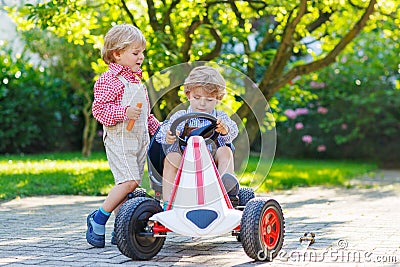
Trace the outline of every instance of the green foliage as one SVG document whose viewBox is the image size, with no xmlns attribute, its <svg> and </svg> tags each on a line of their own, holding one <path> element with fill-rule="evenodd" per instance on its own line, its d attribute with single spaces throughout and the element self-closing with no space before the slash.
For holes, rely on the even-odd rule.
<svg viewBox="0 0 400 267">
<path fill-rule="evenodd" d="M 95 73 L 90 66 L 92 61 L 98 59 L 97 51 L 93 50 L 92 44 L 86 43 L 82 45 L 77 45 L 67 40 L 67 37 L 58 37 L 50 31 L 42 31 L 35 28 L 28 31 L 21 32 L 20 35 L 25 43 L 26 54 L 34 54 L 36 65 L 46 66 L 45 75 L 44 79 L 55 83 L 47 86 L 54 88 L 57 92 L 51 97 L 55 98 L 53 102 L 54 105 L 58 104 L 63 113 L 71 119 L 65 127 L 74 131 L 66 138 L 57 138 L 57 145 L 48 145 L 44 151 L 53 151 L 61 148 L 69 150 L 74 149 L 79 149 L 80 143 L 85 143 L 85 139 L 92 133 L 86 130 L 82 136 L 81 132 L 84 124 L 90 125 L 90 121 L 95 119 L 91 115 L 91 106 L 93 94 L 93 86 Z M 16 142 L 14 151 L 31 152 L 38 148 L 31 144 L 27 145 Z M 39 68 L 36 68 L 37 74 L 33 71 L 28 75 L 37 76 L 43 76 Z M 63 100 L 58 95 L 65 96 Z M 25 58 L 27 62 L 32 60 Z"/>
<path fill-rule="evenodd" d="M 114 24 L 131 23 L 139 27 L 148 41 L 146 62 L 143 67 L 145 79 L 166 68 L 183 62 L 199 60 L 212 61 L 239 69 L 259 85 L 261 91 L 268 100 L 275 95 L 273 106 L 276 110 L 276 119 L 285 119 L 280 111 L 303 106 L 297 103 L 292 108 L 287 101 L 314 101 L 316 93 L 310 91 L 295 82 L 297 76 L 304 76 L 329 65 L 337 59 L 337 55 L 363 30 L 367 32 L 378 31 L 396 42 L 399 35 L 399 0 L 341 1 L 322 0 L 318 1 L 293 0 L 283 1 L 205 1 L 201 0 L 185 1 L 148 1 L 128 0 L 98 1 L 66 0 L 64 1 L 42 1 L 36 5 L 28 4 L 21 8 L 8 8 L 9 13 L 17 23 L 21 30 L 30 30 L 34 28 L 48 31 L 74 45 L 78 56 L 89 54 L 90 48 L 98 52 L 102 45 L 105 32 Z M 155 106 L 155 112 L 159 119 L 164 119 L 169 112 L 178 105 L 180 99 L 175 93 L 159 100 L 161 104 Z M 89 64 L 83 64 L 81 70 L 91 79 L 96 76 L 90 74 L 104 71 L 105 67 L 103 63 L 93 56 L 87 56 Z M 254 129 L 254 121 L 241 101 L 237 112 L 240 118 L 246 122 L 247 129 Z M 320 52 L 310 49 L 311 42 L 318 45 Z M 254 140 L 255 133 L 249 130 L 250 140 Z M 336 138 L 336 142 L 343 142 L 344 135 Z M 307 147 L 312 154 L 315 149 L 312 145 Z M 290 82 L 294 82 L 293 86 L 284 86 Z M 276 95 L 281 89 L 283 94 Z M 359 135 L 353 133 L 354 138 Z"/>
<path fill-rule="evenodd" d="M 324 132 L 334 138 L 335 143 L 345 148 L 346 156 L 354 157 L 356 153 L 360 153 L 360 157 L 389 162 L 399 162 L 400 158 L 397 152 L 400 148 L 398 141 L 400 137 L 400 109 L 400 91 L 396 86 L 396 81 L 400 80 L 398 57 L 400 53 L 400 47 L 398 42 L 387 38 L 379 33 L 371 33 L 363 36 L 354 47 L 354 53 L 345 54 L 341 58 L 340 63 L 335 64 L 330 68 L 321 73 L 320 79 L 327 81 L 327 89 L 319 92 L 321 104 L 329 107 L 330 112 L 320 120 L 319 126 Z"/>
<path fill-rule="evenodd" d="M 89 158 L 83 157 L 78 153 L 64 153 L 14 156 L 0 156 L 0 200 L 5 200 L 20 197 L 57 194 L 72 195 L 106 195 L 114 184 L 113 178 L 104 152 L 96 152 Z M 299 186 L 325 185 L 332 186 L 346 186 L 350 179 L 376 169 L 375 164 L 356 162 L 330 161 L 300 160 L 292 160 L 278 159 L 274 163 L 266 180 L 264 176 L 257 176 L 261 185 L 258 192 L 267 192 L 272 190 L 293 188 Z M 258 158 L 250 158 L 249 163 L 241 179 L 245 180 L 245 176 L 251 176 L 257 167 Z M 151 193 L 147 171 L 146 169 L 141 186 Z M 262 165 L 257 173 L 268 173 L 268 170 L 263 170 L 266 166 Z"/>
<path fill-rule="evenodd" d="M 397 40 L 387 39 L 381 30 L 364 34 L 358 38 L 356 43 L 342 56 L 338 62 L 319 72 L 313 79 L 304 77 L 295 82 L 296 86 L 302 86 L 305 93 L 296 92 L 300 101 L 301 95 L 304 100 L 303 104 L 297 100 L 297 107 L 281 94 L 278 95 L 282 105 L 282 110 L 288 107 L 294 109 L 298 107 L 306 108 L 309 113 L 281 122 L 278 127 L 280 139 L 279 154 L 295 156 L 333 157 L 348 158 L 363 158 L 393 164 L 399 163 L 398 144 L 400 129 L 399 121 L 400 117 L 400 91 L 397 86 L 400 79 L 398 61 L 400 47 Z M 312 142 L 308 144 L 301 140 L 304 135 L 312 135 Z M 303 98 L 313 93 L 318 98 L 311 101 Z M 304 126 L 296 129 L 300 122 Z"/>
<path fill-rule="evenodd" d="M 256 82 L 260 80 L 276 53 L 286 32 L 293 30 L 292 42 L 283 56 L 279 59 L 285 66 L 276 69 L 276 75 L 272 75 L 272 79 L 279 79 L 284 71 L 291 69 L 290 61 L 299 61 L 297 55 L 310 55 L 315 59 L 321 59 L 332 49 L 364 13 L 369 2 L 358 0 L 350 2 L 344 1 L 311 1 L 299 3 L 293 0 L 282 2 L 270 1 L 264 2 L 242 1 L 205 1 L 199 0 L 189 1 L 149 1 L 146 6 L 142 1 L 84 1 L 69 0 L 65 1 L 44 1 L 36 5 L 28 4 L 19 9 L 8 8 L 21 29 L 26 30 L 36 27 L 47 30 L 77 45 L 91 44 L 95 49 L 101 48 L 104 34 L 113 24 L 130 23 L 140 27 L 148 41 L 147 60 L 144 69 L 149 76 L 158 71 L 183 62 L 199 60 L 213 60 L 240 69 Z M 377 4 L 377 11 L 370 19 L 368 30 L 373 29 L 377 22 L 392 17 L 399 5 L 399 0 L 393 0 Z M 318 54 L 308 48 L 304 41 L 304 37 L 314 41 L 320 41 L 324 52 Z M 294 30 L 290 28 L 297 15 L 300 19 Z M 300 8 L 304 4 L 306 11 L 302 14 Z"/>
<path fill-rule="evenodd" d="M 65 83 L 50 73 L 45 67 L 35 66 L 31 63 L 29 58 L 24 54 L 16 54 L 14 57 L 10 48 L 4 43 L 1 47 L 0 60 L 0 67 L 2 79 L 0 82 L 0 122 L 1 126 L 0 137 L 1 141 L 0 146 L 0 153 L 17 153 L 21 151 L 30 152 L 45 151 L 58 149 L 74 140 L 69 136 L 74 133 L 74 122 L 70 116 L 69 111 L 73 102 L 68 94 L 67 90 L 61 90 L 65 87 Z"/>
</svg>

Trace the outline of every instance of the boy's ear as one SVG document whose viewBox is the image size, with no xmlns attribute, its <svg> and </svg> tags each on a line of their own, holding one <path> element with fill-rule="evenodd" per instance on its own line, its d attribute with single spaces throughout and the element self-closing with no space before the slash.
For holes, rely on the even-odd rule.
<svg viewBox="0 0 400 267">
<path fill-rule="evenodd" d="M 112 52 L 114 58 L 117 60 L 120 58 L 120 51 L 116 51 L 118 50 Z"/>
</svg>

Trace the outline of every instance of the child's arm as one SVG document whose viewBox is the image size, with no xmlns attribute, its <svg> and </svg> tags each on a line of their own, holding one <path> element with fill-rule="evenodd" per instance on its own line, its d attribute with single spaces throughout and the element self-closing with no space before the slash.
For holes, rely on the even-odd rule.
<svg viewBox="0 0 400 267">
<path fill-rule="evenodd" d="M 220 119 L 217 120 L 217 125 L 215 131 L 221 134 L 222 135 L 227 135 L 229 131 L 229 127 L 225 124 L 225 122 Z"/>
<path fill-rule="evenodd" d="M 218 119 L 216 131 L 220 133 L 219 139 L 223 141 L 225 143 L 232 143 L 233 141 L 237 136 L 239 131 L 237 125 L 226 113 L 222 111 L 218 111 L 217 114 L 217 121 Z"/>
<path fill-rule="evenodd" d="M 153 114 L 150 114 L 148 118 L 148 130 L 151 135 L 154 135 L 159 127 L 160 127 L 161 124 L 160 123 L 157 119 Z"/>
<path fill-rule="evenodd" d="M 169 140 L 167 140 L 167 136 L 171 126 L 174 121 L 178 118 L 186 114 L 186 111 L 185 110 L 181 110 L 179 111 L 178 111 L 170 117 L 170 119 L 162 124 L 160 129 L 157 135 L 156 136 L 156 141 L 162 144 L 169 144 L 171 143 L 167 143 L 171 141 L 171 137 L 168 137 Z M 182 132 L 183 126 L 178 126 L 177 129 L 178 132 Z"/>
<path fill-rule="evenodd" d="M 169 129 L 166 134 L 166 143 L 168 144 L 172 144 L 176 142 L 176 140 L 177 136 L 181 133 L 178 131 L 176 131 L 176 134 L 172 134 L 172 133 Z"/>
<path fill-rule="evenodd" d="M 118 123 L 128 119 L 126 112 L 127 106 L 121 106 L 120 103 L 122 97 L 119 96 L 119 92 L 124 89 L 122 83 L 113 82 L 111 77 L 105 73 L 99 77 L 94 86 L 94 99 L 92 107 L 92 113 L 95 119 L 105 126 L 112 126 Z"/>
</svg>

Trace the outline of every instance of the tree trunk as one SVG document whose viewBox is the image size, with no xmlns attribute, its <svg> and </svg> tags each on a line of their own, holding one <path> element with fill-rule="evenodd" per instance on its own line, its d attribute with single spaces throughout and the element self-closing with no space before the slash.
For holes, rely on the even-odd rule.
<svg viewBox="0 0 400 267">
<path fill-rule="evenodd" d="M 245 82 L 247 90 L 246 94 L 242 98 L 245 102 L 239 109 L 237 112 L 238 117 L 233 118 L 239 126 L 242 125 L 239 136 L 235 141 L 236 150 L 241 152 L 235 154 L 235 169 L 238 171 L 247 160 L 250 154 L 250 147 L 260 133 L 261 127 L 267 127 L 265 120 L 266 114 L 270 112 L 268 103 L 261 92 L 251 81 L 246 79 Z M 268 135 L 274 135 L 275 130 L 275 126 L 274 122 L 271 122 L 272 132 Z M 275 152 L 275 147 L 269 147 Z M 266 140 L 260 140 L 261 142 Z"/>
<path fill-rule="evenodd" d="M 84 99 L 86 103 L 84 103 L 82 108 L 82 112 L 84 119 L 84 126 L 82 136 L 82 156 L 87 157 L 89 157 L 91 154 L 93 146 L 93 142 L 96 132 L 97 126 L 97 122 L 92 116 L 91 108 L 92 106 L 92 102 L 91 98 L 86 91 L 84 94 Z"/>
</svg>

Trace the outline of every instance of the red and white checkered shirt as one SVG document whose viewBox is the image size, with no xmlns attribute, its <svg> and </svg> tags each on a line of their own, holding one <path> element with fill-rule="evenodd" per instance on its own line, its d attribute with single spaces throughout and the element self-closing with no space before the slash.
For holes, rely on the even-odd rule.
<svg viewBox="0 0 400 267">
<path fill-rule="evenodd" d="M 110 63 L 108 71 L 102 74 L 96 82 L 94 86 L 94 99 L 92 107 L 92 113 L 95 119 L 105 126 L 112 126 L 129 119 L 126 115 L 126 109 L 130 106 L 122 106 L 121 103 L 125 85 L 116 77 L 119 75 L 123 76 L 128 82 L 135 83 L 141 83 L 142 71 L 134 72 L 128 67 L 120 65 L 116 63 Z M 151 135 L 154 135 L 160 124 L 153 114 L 150 114 L 150 103 L 147 92 L 145 87 L 146 98 L 148 107 L 148 129 Z"/>
</svg>

